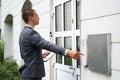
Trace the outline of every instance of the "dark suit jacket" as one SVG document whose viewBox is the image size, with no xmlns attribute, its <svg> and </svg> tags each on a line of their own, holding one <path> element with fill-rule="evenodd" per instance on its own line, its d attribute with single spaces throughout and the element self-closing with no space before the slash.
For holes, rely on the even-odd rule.
<svg viewBox="0 0 120 80">
<path fill-rule="evenodd" d="M 40 36 L 39 33 L 38 33 L 32 28 L 28 26 L 25 26 L 20 35 L 19 40 L 20 50 L 21 56 L 24 60 L 26 66 L 27 66 L 23 71 L 22 73 L 22 77 L 29 77 L 36 78 L 40 78 L 45 76 L 44 64 L 42 54 L 42 49 L 46 49 L 47 50 L 52 51 L 59 54 L 64 55 L 66 49 L 58 46 L 47 41 Z"/>
</svg>

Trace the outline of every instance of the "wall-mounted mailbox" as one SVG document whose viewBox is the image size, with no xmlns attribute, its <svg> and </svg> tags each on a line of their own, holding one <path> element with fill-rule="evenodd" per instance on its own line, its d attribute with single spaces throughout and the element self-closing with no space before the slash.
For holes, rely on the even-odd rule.
<svg viewBox="0 0 120 80">
<path fill-rule="evenodd" d="M 105 74 L 111 74 L 111 34 L 107 33 L 109 34 L 98 34 L 88 35 L 87 48 L 88 56 L 88 60 L 87 58 L 88 62 L 88 68 L 92 71 Z"/>
</svg>

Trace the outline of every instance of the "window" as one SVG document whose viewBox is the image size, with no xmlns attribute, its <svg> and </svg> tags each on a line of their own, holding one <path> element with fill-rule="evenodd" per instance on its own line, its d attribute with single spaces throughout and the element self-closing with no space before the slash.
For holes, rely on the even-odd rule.
<svg viewBox="0 0 120 80">
<path fill-rule="evenodd" d="M 76 0 L 76 29 L 80 29 L 80 0 Z"/>
<path fill-rule="evenodd" d="M 67 1 L 69 2 L 64 3 L 64 30 L 67 31 L 72 29 L 71 18 L 71 1 Z"/>
<path fill-rule="evenodd" d="M 77 36 L 76 39 L 76 50 L 79 51 L 80 51 L 80 36 Z M 77 68 L 80 68 L 80 60 L 81 59 L 77 60 Z"/>
<path fill-rule="evenodd" d="M 58 54 L 56 54 L 56 62 L 62 64 L 62 55 Z M 56 40 L 56 44 L 60 46 L 62 46 L 62 38 L 61 37 L 57 37 Z"/>
<path fill-rule="evenodd" d="M 72 37 L 65 37 L 64 40 L 64 44 L 65 48 L 70 49 L 72 49 Z M 65 62 L 64 60 L 65 65 L 72 65 L 72 57 L 71 59 L 68 55 L 66 56 L 65 57 Z"/>
<path fill-rule="evenodd" d="M 55 14 L 56 12 L 55 17 L 55 22 L 56 20 L 55 27 L 56 25 L 55 30 L 57 32 L 62 31 L 62 6 L 60 5 L 58 6 L 56 6 L 55 9 Z"/>
</svg>

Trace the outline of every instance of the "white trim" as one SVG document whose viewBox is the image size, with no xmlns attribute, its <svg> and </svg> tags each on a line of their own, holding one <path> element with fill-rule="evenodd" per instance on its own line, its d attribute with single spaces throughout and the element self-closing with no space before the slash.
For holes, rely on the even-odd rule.
<svg viewBox="0 0 120 80">
<path fill-rule="evenodd" d="M 76 17 L 76 0 L 56 0 L 58 1 L 54 0 L 54 13 L 55 11 L 55 7 L 59 5 L 61 5 L 62 9 L 62 15 L 61 13 L 62 17 L 62 30 L 58 32 L 55 32 L 55 16 L 54 19 L 54 43 L 55 41 L 56 36 L 57 37 L 61 37 L 62 39 L 62 45 L 64 45 L 64 38 L 67 37 L 72 37 L 72 41 L 73 45 L 72 43 L 72 49 L 76 50 L 76 44 L 77 46 L 76 41 L 76 37 L 79 36 L 80 36 L 80 30 L 76 29 L 76 20 L 77 22 Z M 80 70 L 81 69 L 77 68 L 77 61 L 73 59 L 72 60 L 72 65 L 71 66 L 65 65 L 64 64 L 64 56 L 62 56 L 62 64 L 56 63 L 55 61 L 55 67 L 54 68 L 55 72 L 54 79 L 57 80 L 57 76 L 56 75 L 57 70 L 61 70 L 71 74 L 75 74 L 73 76 L 75 80 L 78 78 L 76 77 L 77 75 L 80 76 Z M 71 1 L 71 23 L 72 29 L 69 31 L 64 31 L 64 15 L 63 11 L 64 7 L 63 5 L 65 5 L 63 4 L 69 1 Z M 56 62 L 56 58 L 55 56 L 55 60 Z M 70 67 L 72 68 L 74 69 L 70 69 Z"/>
</svg>

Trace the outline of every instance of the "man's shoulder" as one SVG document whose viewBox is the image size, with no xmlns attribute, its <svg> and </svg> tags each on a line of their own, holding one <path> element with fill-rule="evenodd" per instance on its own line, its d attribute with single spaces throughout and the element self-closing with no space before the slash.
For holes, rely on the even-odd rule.
<svg viewBox="0 0 120 80">
<path fill-rule="evenodd" d="M 28 30 L 32 31 L 34 29 L 32 27 L 28 26 L 24 26 L 24 30 Z"/>
<path fill-rule="evenodd" d="M 28 26 L 25 26 L 22 31 L 20 35 L 21 37 L 28 38 L 29 36 L 29 38 L 33 36 L 37 36 L 36 37 L 40 36 L 39 33 L 32 28 Z"/>
<path fill-rule="evenodd" d="M 32 32 L 33 30 L 33 29 L 27 26 L 25 26 L 22 31 L 22 33 L 23 33 L 27 34 Z"/>
<path fill-rule="evenodd" d="M 22 30 L 20 34 L 20 36 L 25 36 L 26 35 L 27 36 L 31 34 L 33 30 L 30 28 L 26 26 L 22 29 Z"/>
</svg>

